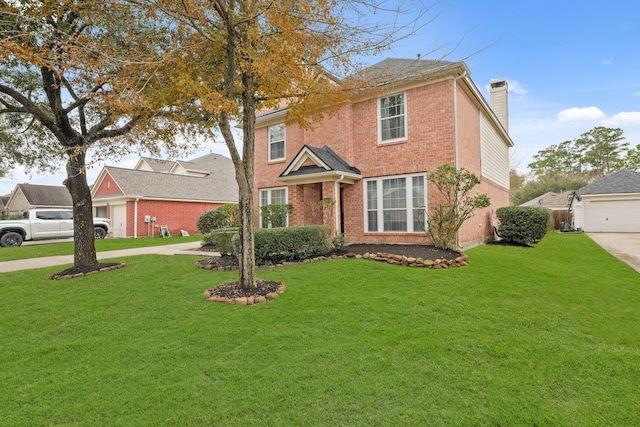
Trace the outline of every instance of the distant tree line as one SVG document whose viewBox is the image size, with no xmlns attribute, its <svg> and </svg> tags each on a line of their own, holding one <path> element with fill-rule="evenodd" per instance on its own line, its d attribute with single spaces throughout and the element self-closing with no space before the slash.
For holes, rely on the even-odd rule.
<svg viewBox="0 0 640 427">
<path fill-rule="evenodd" d="M 623 168 L 634 170 L 640 169 L 640 144 L 633 147 L 627 142 L 622 129 L 618 128 L 595 127 L 589 131 L 582 134 L 579 138 L 552 145 L 540 151 L 533 157 L 534 161 L 527 166 L 531 172 L 529 179 L 512 168 L 511 175 L 511 201 L 513 205 L 518 205 L 548 192 L 573 191 Z"/>
</svg>

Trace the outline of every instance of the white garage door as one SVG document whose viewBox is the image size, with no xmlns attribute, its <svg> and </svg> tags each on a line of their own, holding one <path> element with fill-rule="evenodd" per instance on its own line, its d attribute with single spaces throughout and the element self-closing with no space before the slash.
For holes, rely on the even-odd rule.
<svg viewBox="0 0 640 427">
<path fill-rule="evenodd" d="M 622 201 L 583 201 L 584 223 L 584 231 L 589 232 L 640 232 L 640 200 L 626 200 Z"/>
</svg>

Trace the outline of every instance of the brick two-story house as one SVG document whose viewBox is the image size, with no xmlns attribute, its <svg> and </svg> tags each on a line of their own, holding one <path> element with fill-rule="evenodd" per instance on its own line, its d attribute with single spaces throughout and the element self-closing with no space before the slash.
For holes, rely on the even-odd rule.
<svg viewBox="0 0 640 427">
<path fill-rule="evenodd" d="M 343 103 L 309 128 L 285 124 L 286 108 L 259 114 L 256 121 L 255 176 L 255 206 L 278 203 L 291 203 L 294 208 L 288 219 L 289 226 L 322 223 L 330 226 L 352 243 L 428 243 L 429 239 L 419 225 L 424 221 L 424 207 L 437 202 L 438 193 L 427 180 L 427 174 L 446 163 L 469 170 L 482 179 L 476 191 L 489 194 L 491 207 L 476 212 L 460 229 L 458 245 L 464 248 L 484 242 L 491 236 L 491 218 L 496 208 L 509 205 L 509 149 L 513 144 L 508 134 L 507 82 L 503 80 L 491 83 L 491 108 L 470 78 L 470 72 L 464 63 L 426 60 L 386 59 L 358 75 L 380 80 L 374 90 Z M 325 208 L 321 216 L 317 213 L 322 199 Z M 257 208 L 256 220 L 262 226 L 260 215 Z"/>
</svg>

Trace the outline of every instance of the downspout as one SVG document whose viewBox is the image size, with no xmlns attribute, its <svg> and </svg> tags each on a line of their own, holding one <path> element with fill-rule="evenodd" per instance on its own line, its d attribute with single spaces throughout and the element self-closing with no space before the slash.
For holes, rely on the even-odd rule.
<svg viewBox="0 0 640 427">
<path fill-rule="evenodd" d="M 340 196 L 339 192 L 340 188 L 339 184 L 344 181 L 344 176 L 345 175 L 341 174 L 339 180 L 334 181 L 334 195 L 336 199 L 336 203 L 334 205 L 334 210 L 335 232 L 336 236 L 339 235 L 340 225 L 340 220 L 339 216 L 340 210 Z"/>
<path fill-rule="evenodd" d="M 453 114 L 454 142 L 454 168 L 458 169 L 459 162 L 458 131 L 458 120 L 457 87 L 457 81 L 460 79 L 465 78 L 468 73 L 465 69 L 462 74 L 453 80 L 453 107 L 454 111 Z M 456 243 L 459 248 L 461 248 L 460 241 L 460 230 L 458 229 L 456 236 Z"/>
<path fill-rule="evenodd" d="M 137 199 L 134 202 L 134 238 L 137 238 L 138 224 L 138 204 L 139 198 L 135 198 Z"/>
</svg>

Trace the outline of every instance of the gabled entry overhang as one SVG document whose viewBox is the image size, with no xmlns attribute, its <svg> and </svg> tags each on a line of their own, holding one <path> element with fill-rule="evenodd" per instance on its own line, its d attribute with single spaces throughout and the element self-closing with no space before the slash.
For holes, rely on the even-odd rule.
<svg viewBox="0 0 640 427">
<path fill-rule="evenodd" d="M 362 179 L 362 173 L 356 168 L 351 166 L 326 145 L 322 148 L 313 147 L 305 145 L 298 153 L 284 171 L 277 179 L 290 185 L 295 185 L 308 184 L 322 182 L 341 182 L 352 184 Z"/>
</svg>

